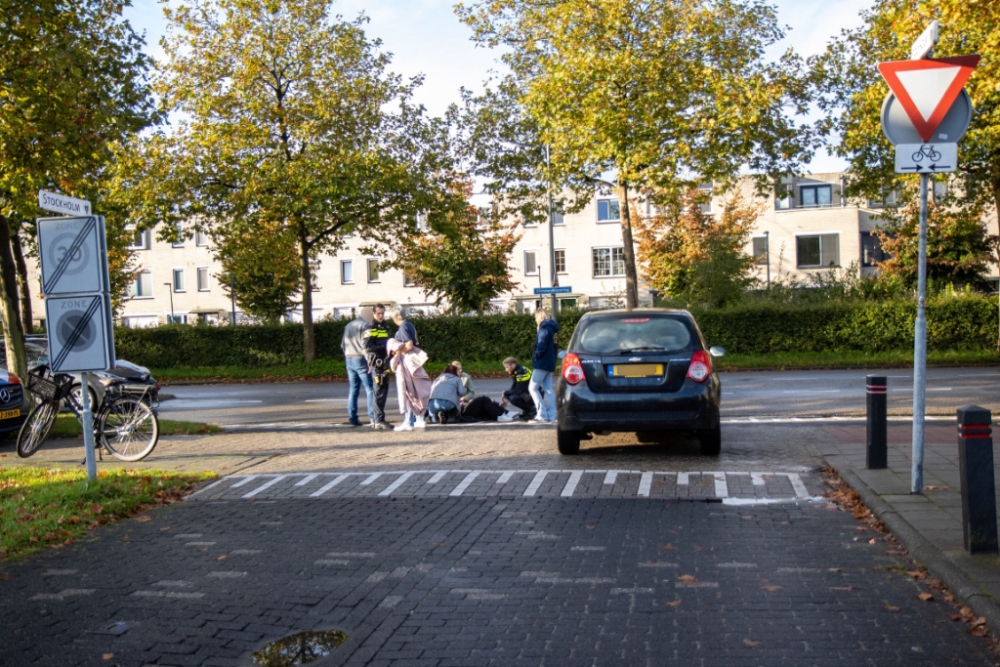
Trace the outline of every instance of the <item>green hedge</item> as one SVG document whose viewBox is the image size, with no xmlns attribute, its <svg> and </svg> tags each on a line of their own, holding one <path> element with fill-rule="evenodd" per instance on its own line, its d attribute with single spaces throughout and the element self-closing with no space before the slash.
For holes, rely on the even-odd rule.
<svg viewBox="0 0 1000 667">
<path fill-rule="evenodd" d="M 915 305 L 904 300 L 788 307 L 762 306 L 696 311 L 697 320 L 710 345 L 721 345 L 732 353 L 807 352 L 830 350 L 886 351 L 912 348 Z M 154 368 L 225 366 L 263 367 L 291 363 L 302 360 L 302 326 L 297 324 L 228 327 L 172 325 L 146 329 L 116 328 L 116 348 L 119 357 Z M 512 314 L 478 317 L 421 317 L 414 320 L 422 346 L 436 362 L 457 359 L 475 361 L 497 360 L 509 355 L 529 359 L 536 333 L 533 316 Z M 970 296 L 936 298 L 928 306 L 928 348 L 942 350 L 994 349 L 998 340 L 998 315 L 996 298 Z M 345 321 L 326 321 L 315 324 L 319 357 L 341 359 L 340 343 Z M 560 345 L 565 347 L 582 312 L 572 311 L 560 315 Z"/>
</svg>

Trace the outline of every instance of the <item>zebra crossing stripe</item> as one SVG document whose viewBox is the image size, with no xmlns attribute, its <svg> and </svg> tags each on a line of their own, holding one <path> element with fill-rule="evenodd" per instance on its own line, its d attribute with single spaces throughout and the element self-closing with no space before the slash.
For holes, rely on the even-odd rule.
<svg viewBox="0 0 1000 667">
<path fill-rule="evenodd" d="M 387 496 L 404 484 L 415 472 L 405 472 L 396 480 L 385 489 L 377 495 L 381 496 Z"/>
<path fill-rule="evenodd" d="M 287 477 L 287 475 L 276 475 L 274 478 L 260 486 L 245 494 L 242 498 L 250 498 L 261 493 Z"/>
<path fill-rule="evenodd" d="M 523 495 L 526 496 L 534 496 L 543 482 L 549 471 L 545 470 L 542 470 L 537 472 L 529 485 Z"/>
<path fill-rule="evenodd" d="M 638 492 L 638 496 L 649 496 L 652 484 L 653 476 L 653 472 L 644 472 L 641 477 Z"/>
<path fill-rule="evenodd" d="M 787 476 L 798 498 L 805 498 L 809 497 L 809 493 L 801 479 L 798 473 L 789 473 Z"/>
<path fill-rule="evenodd" d="M 477 477 L 480 473 L 478 471 L 474 471 L 467 474 L 465 478 L 455 487 L 449 495 L 452 496 L 460 496 Z"/>
<path fill-rule="evenodd" d="M 319 476 L 319 473 L 312 473 L 307 475 L 301 480 L 295 484 L 296 487 L 300 487 L 306 485 L 314 479 Z"/>
<path fill-rule="evenodd" d="M 515 471 L 504 471 L 498 479 L 496 483 L 500 485 L 506 484 L 512 477 Z"/>
<path fill-rule="evenodd" d="M 336 486 L 352 475 L 349 473 L 345 473 L 338 476 L 316 491 L 309 495 L 312 497 L 320 497 L 329 490 Z"/>
<path fill-rule="evenodd" d="M 613 485 L 616 480 L 618 472 L 617 470 L 609 470 L 605 475 L 604 484 Z"/>
<path fill-rule="evenodd" d="M 726 477 L 726 473 L 722 472 L 715 472 L 711 473 L 714 477 L 716 498 L 727 498 L 729 495 Z"/>
<path fill-rule="evenodd" d="M 380 472 L 376 472 L 370 474 L 367 478 L 360 483 L 360 486 L 366 486 L 370 485 L 380 477 L 384 473 Z"/>
<path fill-rule="evenodd" d="M 561 497 L 572 497 L 581 478 L 584 471 L 575 471 L 571 473 L 569 478 L 561 493 Z"/>
<path fill-rule="evenodd" d="M 428 480 L 427 484 L 435 484 L 439 482 L 449 471 L 438 471 Z"/>
</svg>

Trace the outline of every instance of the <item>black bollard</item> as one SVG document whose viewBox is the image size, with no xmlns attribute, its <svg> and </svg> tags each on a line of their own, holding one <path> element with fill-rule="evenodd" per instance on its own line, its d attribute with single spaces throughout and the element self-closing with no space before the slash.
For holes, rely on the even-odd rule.
<svg viewBox="0 0 1000 667">
<path fill-rule="evenodd" d="M 989 410 L 976 406 L 968 406 L 957 410 L 961 495 L 964 539 L 965 549 L 971 554 L 998 554 L 998 538 L 994 472 L 993 446 L 991 434 L 991 414 Z"/>
<path fill-rule="evenodd" d="M 871 469 L 887 469 L 887 380 L 885 376 L 868 375 L 866 379 L 867 401 L 867 435 L 866 468 Z"/>
</svg>

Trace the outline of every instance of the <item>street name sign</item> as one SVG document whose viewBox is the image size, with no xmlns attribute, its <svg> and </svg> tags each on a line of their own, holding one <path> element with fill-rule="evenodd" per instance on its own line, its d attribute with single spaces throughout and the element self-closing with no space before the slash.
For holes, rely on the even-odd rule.
<svg viewBox="0 0 1000 667">
<path fill-rule="evenodd" d="M 980 60 L 979 54 L 947 58 L 897 61 L 879 63 L 877 67 L 924 143 L 936 139 L 954 142 L 958 138 L 950 137 L 934 137 L 936 131 L 963 90 L 964 85 Z"/>
<path fill-rule="evenodd" d="M 89 201 L 75 198 L 65 195 L 39 190 L 39 206 L 44 210 L 56 213 L 71 215 L 90 215 L 91 211 L 91 205 Z"/>
<path fill-rule="evenodd" d="M 924 58 L 931 51 L 938 41 L 939 35 L 939 21 L 933 20 L 911 46 L 910 57 L 913 60 L 918 60 Z"/>
<path fill-rule="evenodd" d="M 74 296 L 49 297 L 45 299 L 49 348 L 50 367 L 53 372 L 69 373 L 108 370 L 115 358 L 110 299 L 107 294 L 83 294 Z"/>
<path fill-rule="evenodd" d="M 540 295 L 566 294 L 572 292 L 572 287 L 556 286 L 558 287 L 540 287 L 534 288 L 534 295 Z"/>
<path fill-rule="evenodd" d="M 104 220 L 102 216 L 42 218 L 37 221 L 38 240 L 43 292 L 48 296 L 93 292 L 109 292 L 106 244 Z"/>
<path fill-rule="evenodd" d="M 896 144 L 895 169 L 896 173 L 938 173 L 955 172 L 957 164 L 957 143 L 950 143 L 922 144 Z"/>
</svg>

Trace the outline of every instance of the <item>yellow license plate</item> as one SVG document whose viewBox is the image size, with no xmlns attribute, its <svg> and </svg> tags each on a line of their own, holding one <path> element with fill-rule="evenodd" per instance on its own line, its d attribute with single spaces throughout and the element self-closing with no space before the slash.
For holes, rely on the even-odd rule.
<svg viewBox="0 0 1000 667">
<path fill-rule="evenodd" d="M 19 417 L 21 413 L 20 409 L 0 411 L 0 420 L 4 419 L 8 419 L 12 418 Z"/>
<path fill-rule="evenodd" d="M 663 374 L 663 364 L 624 364 L 612 366 L 612 375 L 615 377 L 623 377 L 630 378 L 660 376 Z"/>
</svg>

